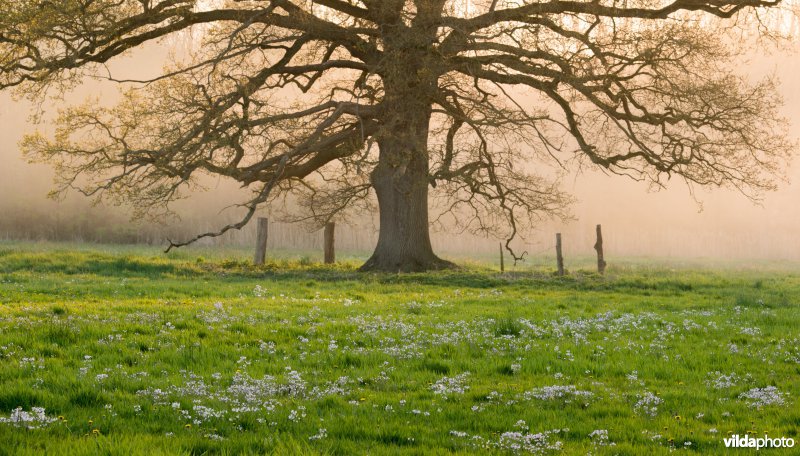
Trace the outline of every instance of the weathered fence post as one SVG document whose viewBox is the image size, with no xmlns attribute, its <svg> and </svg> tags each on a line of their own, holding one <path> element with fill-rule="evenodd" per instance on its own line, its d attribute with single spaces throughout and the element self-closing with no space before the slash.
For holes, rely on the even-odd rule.
<svg viewBox="0 0 800 456">
<path fill-rule="evenodd" d="M 596 235 L 597 239 L 594 248 L 597 252 L 597 257 L 598 273 L 603 274 L 606 267 L 606 263 L 604 259 L 602 233 L 600 223 L 596 227 Z"/>
<path fill-rule="evenodd" d="M 501 272 L 504 272 L 504 256 L 503 247 L 502 243 L 499 244 L 500 248 L 500 268 Z"/>
<path fill-rule="evenodd" d="M 564 275 L 564 262 L 562 252 L 562 244 L 561 233 L 556 233 L 556 244 L 557 266 L 557 273 L 560 277 Z"/>
<path fill-rule="evenodd" d="M 335 263 L 335 249 L 334 245 L 335 235 L 334 236 L 335 228 L 335 222 L 330 222 L 325 225 L 324 232 L 324 264 L 331 264 Z"/>
<path fill-rule="evenodd" d="M 268 236 L 268 218 L 260 217 L 257 222 L 257 232 L 256 247 L 254 259 L 254 265 L 263 265 L 265 261 Z"/>
</svg>

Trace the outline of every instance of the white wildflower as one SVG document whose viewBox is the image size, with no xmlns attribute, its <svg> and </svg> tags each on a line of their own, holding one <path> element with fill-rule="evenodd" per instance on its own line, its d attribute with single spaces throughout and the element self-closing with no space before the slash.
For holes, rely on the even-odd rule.
<svg viewBox="0 0 800 456">
<path fill-rule="evenodd" d="M 662 399 L 650 392 L 646 392 L 642 395 L 640 395 L 638 400 L 634 406 L 634 411 L 653 417 L 655 417 L 658 412 L 658 407 L 663 401 Z"/>
<path fill-rule="evenodd" d="M 785 394 L 781 392 L 774 386 L 770 386 L 763 388 L 753 388 L 746 392 L 739 395 L 739 399 L 748 399 L 748 406 L 752 408 L 757 408 L 770 405 L 784 405 L 785 401 L 784 398 Z"/>
<path fill-rule="evenodd" d="M 470 374 L 469 372 L 465 372 L 454 377 L 443 377 L 430 387 L 434 394 L 441 395 L 445 398 L 452 394 L 464 394 L 469 388 L 469 386 L 465 384 L 467 379 Z"/>
<path fill-rule="evenodd" d="M 57 418 L 47 416 L 43 407 L 32 407 L 30 412 L 24 411 L 21 406 L 13 410 L 8 418 L 4 417 L 0 417 L 0 423 L 7 424 L 17 427 L 23 427 L 29 429 L 37 429 L 45 427 L 51 423 L 57 421 Z"/>
</svg>

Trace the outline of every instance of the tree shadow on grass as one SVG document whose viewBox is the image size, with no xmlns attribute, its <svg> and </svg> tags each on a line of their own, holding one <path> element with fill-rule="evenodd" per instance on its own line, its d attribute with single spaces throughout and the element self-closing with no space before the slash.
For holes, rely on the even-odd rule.
<svg viewBox="0 0 800 456">
<path fill-rule="evenodd" d="M 81 275 L 91 275 L 115 277 L 156 277 L 168 275 L 190 275 L 197 272 L 191 264 L 149 259 L 141 257 L 127 256 L 119 256 L 95 253 L 61 252 L 57 251 L 46 253 L 26 253 L 14 252 L 0 256 L 0 273 L 10 274 L 18 273 Z"/>
<path fill-rule="evenodd" d="M 254 266 L 249 260 L 235 259 L 208 261 L 198 257 L 147 256 L 101 252 L 66 250 L 40 251 L 0 250 L 0 274 L 37 274 L 82 275 L 113 278 L 129 278 L 199 280 L 212 280 L 233 283 L 244 281 L 265 280 L 280 282 L 313 281 L 329 283 L 348 282 L 365 284 L 431 287 L 488 289 L 506 287 L 516 287 L 533 289 L 646 293 L 675 295 L 696 291 L 700 288 L 718 288 L 732 285 L 709 274 L 699 281 L 673 274 L 640 274 L 629 271 L 614 272 L 613 267 L 604 277 L 590 271 L 575 271 L 561 278 L 548 270 L 515 271 L 502 273 L 490 269 L 471 266 L 423 273 L 400 273 L 358 272 L 358 261 L 345 261 L 330 265 L 306 260 L 270 259 L 264 265 Z"/>
</svg>

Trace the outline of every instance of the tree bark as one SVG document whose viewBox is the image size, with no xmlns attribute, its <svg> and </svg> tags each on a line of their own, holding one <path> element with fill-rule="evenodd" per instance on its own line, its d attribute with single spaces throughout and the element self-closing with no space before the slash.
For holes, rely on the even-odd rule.
<svg viewBox="0 0 800 456">
<path fill-rule="evenodd" d="M 415 157 L 407 169 L 403 170 L 380 163 L 371 174 L 372 184 L 377 196 L 380 214 L 380 227 L 378 243 L 372 257 L 361 267 L 362 271 L 412 272 L 450 268 L 453 264 L 437 257 L 433 252 L 429 232 L 428 203 L 428 184 L 427 167 L 422 170 L 418 162 L 421 158 Z"/>
<path fill-rule="evenodd" d="M 385 33 L 385 59 L 381 72 L 384 77 L 385 94 L 381 119 L 382 129 L 376 138 L 379 149 L 378 163 L 371 173 L 371 182 L 379 203 L 380 229 L 378 242 L 374 253 L 360 270 L 368 271 L 413 272 L 454 267 L 452 263 L 439 258 L 433 253 L 429 233 L 428 201 L 429 167 L 428 140 L 433 101 L 439 92 L 438 76 L 434 66 L 439 59 L 431 53 L 430 43 L 435 41 L 438 27 L 434 19 L 445 3 L 438 0 L 434 2 L 422 2 L 423 8 L 412 27 L 393 27 Z"/>
<path fill-rule="evenodd" d="M 429 162 L 427 145 L 430 116 L 430 107 L 417 103 L 418 97 L 411 97 L 407 94 L 398 94 L 394 98 L 397 102 L 394 106 L 393 115 L 386 124 L 384 135 L 378 140 L 379 160 L 370 177 L 379 204 L 380 224 L 379 239 L 374 253 L 362 267 L 361 271 L 417 272 L 455 267 L 453 263 L 441 259 L 434 254 L 430 240 L 428 208 Z"/>
</svg>

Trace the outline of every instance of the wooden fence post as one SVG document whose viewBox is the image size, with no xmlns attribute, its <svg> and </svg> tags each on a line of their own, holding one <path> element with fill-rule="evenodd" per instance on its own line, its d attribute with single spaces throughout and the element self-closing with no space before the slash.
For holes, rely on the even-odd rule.
<svg viewBox="0 0 800 456">
<path fill-rule="evenodd" d="M 334 245 L 335 235 L 334 236 L 335 228 L 335 222 L 330 222 L 325 225 L 324 232 L 324 264 L 331 264 L 335 263 L 335 249 Z"/>
<path fill-rule="evenodd" d="M 263 265 L 265 261 L 268 236 L 268 218 L 260 217 L 257 222 L 257 232 L 256 247 L 254 259 L 254 265 Z"/>
<path fill-rule="evenodd" d="M 604 259 L 602 233 L 600 223 L 596 227 L 596 235 L 597 239 L 594 248 L 597 252 L 597 258 L 598 272 L 603 275 L 607 264 Z"/>
<path fill-rule="evenodd" d="M 556 233 L 556 244 L 557 266 L 557 273 L 560 277 L 564 275 L 564 262 L 562 252 L 562 242 L 561 233 Z"/>
<path fill-rule="evenodd" d="M 500 268 L 501 272 L 504 272 L 504 256 L 503 247 L 502 243 L 499 244 L 500 248 Z"/>
</svg>

